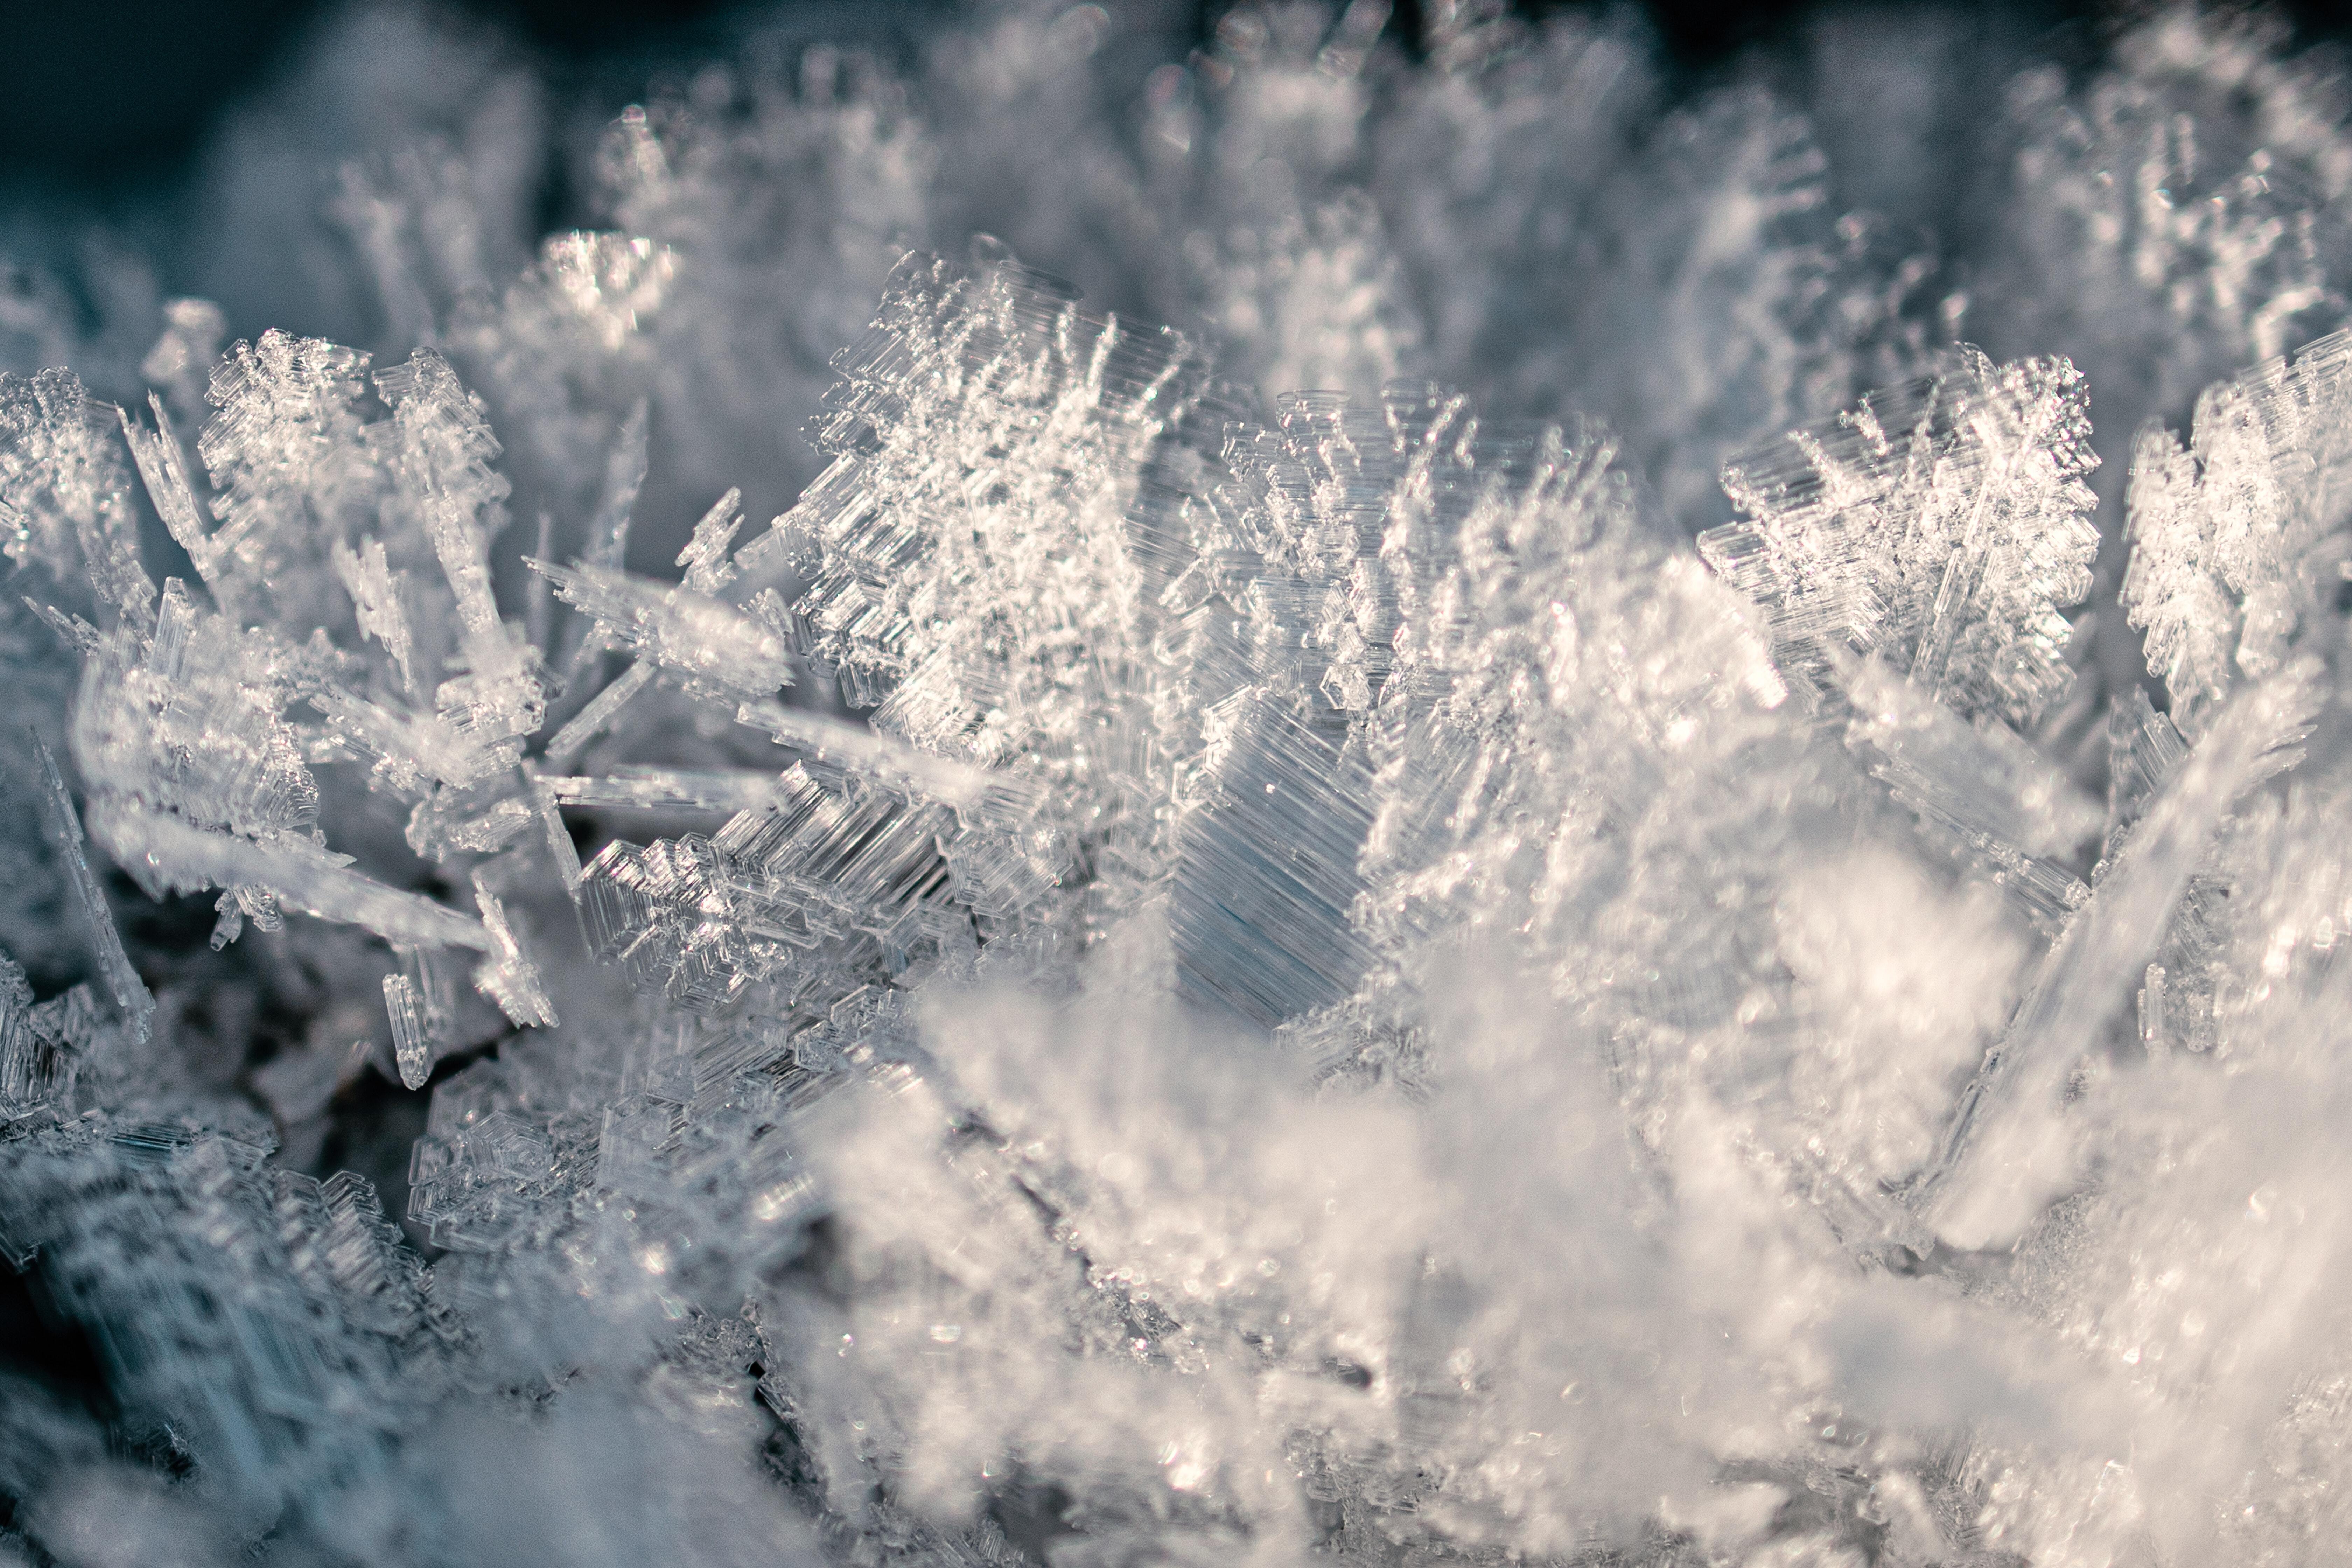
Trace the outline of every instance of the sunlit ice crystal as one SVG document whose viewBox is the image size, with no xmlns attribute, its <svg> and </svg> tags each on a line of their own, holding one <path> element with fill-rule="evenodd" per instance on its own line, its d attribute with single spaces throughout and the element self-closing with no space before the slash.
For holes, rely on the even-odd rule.
<svg viewBox="0 0 2352 1568">
<path fill-rule="evenodd" d="M 2260 20 L 2159 13 L 2049 63 L 1948 21 L 1822 16 L 1792 70 L 1739 58 L 1693 82 L 1633 16 L 1365 5 L 1222 12 L 1203 33 L 1140 8 L 1058 5 L 899 20 L 835 48 L 821 18 L 670 78 L 594 137 L 571 89 L 411 13 L 355 13 L 205 156 L 205 239 L 143 269 L 140 226 L 13 259 L 0 314 L 0 659 L 19 699 L 0 845 L 0 1242 L 26 1332 L 0 1346 L 0 1559 L 1042 1563 L 1499 1561 L 1927 1564 L 2324 1561 L 2343 1534 L 2343 947 L 2352 924 L 2345 710 L 2343 246 L 2352 169 L 2337 69 Z M 543 236 L 542 214 L 575 205 L 604 228 Z M 221 301 L 160 298 L 194 268 Z"/>
<path fill-rule="evenodd" d="M 788 646 L 782 635 L 721 601 L 679 585 L 651 583 L 583 562 L 569 567 L 533 561 L 532 567 L 553 582 L 558 596 L 593 619 L 602 633 L 672 675 L 689 689 L 709 688 L 719 700 L 738 703 L 760 700 L 794 679 Z"/>
<path fill-rule="evenodd" d="M 2198 401 L 2191 446 L 2156 426 L 2142 431 L 2134 456 L 2130 526 L 2134 546 L 2122 593 L 2133 624 L 2147 630 L 2148 668 L 2173 692 L 2180 721 L 2192 734 L 2202 729 L 2220 700 L 2246 678 L 2275 671 L 2299 634 L 2335 610 L 2327 598 L 2343 580 L 2341 496 L 2345 481 L 2348 340 L 2336 333 L 2206 390 Z"/>
<path fill-rule="evenodd" d="M 808 627 L 811 652 L 839 671 L 846 690 L 899 689 L 880 722 L 927 747 L 999 763 L 1028 751 L 1069 765 L 1075 719 L 1090 706 L 1090 685 L 1124 672 L 1087 660 L 1131 638 L 1138 587 L 1123 545 L 1123 519 L 1137 464 L 1155 433 L 1181 410 L 1192 352 L 1181 337 L 1081 312 L 1066 288 L 1006 262 L 969 277 L 941 262 L 917 258 L 903 264 L 874 328 L 842 361 L 844 374 L 816 433 L 839 456 L 779 529 L 806 541 L 811 584 L 792 610 Z"/>
<path fill-rule="evenodd" d="M 2070 628 L 2058 612 L 2089 592 L 2089 563 L 2097 542 L 2085 475 L 2094 468 L 2083 378 L 2063 361 L 1998 366 L 1966 351 L 1949 374 L 1874 395 L 1832 421 L 1731 462 L 1726 486 L 1751 520 L 1709 531 L 1702 551 L 1725 576 L 1771 607 L 1776 644 L 1791 652 L 1838 646 L 1877 650 L 1965 717 L 1986 715 L 2029 726 L 2070 681 L 2062 655 Z"/>
<path fill-rule="evenodd" d="M 6 529 L 5 553 L 13 562 L 46 567 L 57 579 L 84 581 L 95 600 L 129 620 L 143 619 L 152 605 L 154 587 L 144 568 L 121 456 L 107 438 L 105 416 L 70 374 L 56 369 L 26 380 L 11 376 L 0 384 L 0 526 Z"/>
</svg>

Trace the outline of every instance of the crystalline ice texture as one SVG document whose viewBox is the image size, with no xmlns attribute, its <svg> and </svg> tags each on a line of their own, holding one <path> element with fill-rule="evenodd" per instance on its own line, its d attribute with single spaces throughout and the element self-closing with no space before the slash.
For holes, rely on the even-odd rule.
<svg viewBox="0 0 2352 1568">
<path fill-rule="evenodd" d="M 214 372 L 208 398 L 215 407 L 197 445 L 215 488 L 210 505 L 220 525 L 191 556 L 220 563 L 205 574 L 225 611 L 236 617 L 271 614 L 295 623 L 319 624 L 329 614 L 327 553 L 335 541 L 349 542 L 373 509 L 382 483 L 380 468 L 365 440 L 358 404 L 364 392 L 365 354 L 326 342 L 270 331 L 253 343 L 237 343 Z"/>
<path fill-rule="evenodd" d="M 63 1036 L 58 1002 L 37 1007 L 21 968 L 5 953 L 0 953 L 0 1124 L 50 1105 L 70 1105 L 77 1064 L 72 1046 Z"/>
<path fill-rule="evenodd" d="M 153 634 L 142 645 L 121 632 L 88 665 L 71 732 L 75 758 L 91 788 L 93 833 L 149 890 L 256 888 L 311 911 L 365 926 L 391 939 L 482 944 L 479 927 L 465 916 L 356 872 L 313 837 L 317 792 L 298 737 L 280 715 L 295 690 L 313 679 L 301 659 L 263 631 L 237 633 L 224 617 L 197 610 L 176 583 L 167 584 Z"/>
<path fill-rule="evenodd" d="M 199 826 L 257 838 L 308 831 L 316 817 L 317 788 L 303 757 L 300 739 L 281 715 L 307 673 L 290 652 L 264 632 L 239 633 L 226 619 L 197 607 L 181 584 L 168 581 L 151 637 L 118 637 L 88 663 L 73 733 L 76 760 L 96 792 L 134 794 Z"/>
<path fill-rule="evenodd" d="M 1179 337 L 1081 312 L 1066 288 L 1008 263 L 971 278 L 935 259 L 911 258 L 896 271 L 875 327 L 837 362 L 844 374 L 814 433 L 835 460 L 772 533 L 740 553 L 748 578 L 763 566 L 771 540 L 804 539 L 806 589 L 793 607 L 815 658 L 834 671 L 856 706 L 887 699 L 877 724 L 928 749 L 993 765 L 1025 758 L 1065 775 L 1079 770 L 1092 710 L 1138 678 L 1138 578 L 1126 552 L 1124 517 L 1134 476 L 1150 440 L 1182 407 L 1194 375 L 1192 349 Z"/>
<path fill-rule="evenodd" d="M 1172 615 L 1161 644 L 1181 652 L 1184 683 L 1161 710 L 1162 744 L 1184 759 L 1186 807 L 1177 843 L 1171 916 L 1179 972 L 1187 992 L 1269 1026 L 1348 996 L 1370 958 L 1353 925 L 1358 862 L 1375 807 L 1362 733 L 1390 680 L 1401 617 L 1420 583 L 1395 581 L 1401 561 L 1382 555 L 1397 512 L 1430 501 L 1429 457 L 1440 445 L 1414 422 L 1447 402 L 1429 388 L 1400 384 L 1377 406 L 1323 393 L 1284 397 L 1276 429 L 1233 424 L 1203 494 L 1150 497 L 1135 520 L 1139 540 L 1164 561 L 1159 605 Z"/>
<path fill-rule="evenodd" d="M 420 1003 L 414 982 L 406 974 L 387 974 L 383 981 L 386 1008 L 390 1018 L 396 1063 L 403 1086 L 413 1089 L 422 1087 L 430 1074 L 431 1048 L 421 1013 Z"/>
<path fill-rule="evenodd" d="M 2071 630 L 2059 611 L 2087 595 L 2097 533 L 2089 518 L 2094 498 L 2083 477 L 2094 467 L 2083 380 L 2065 362 L 2028 361 L 2000 367 L 1970 351 L 1947 374 L 1874 395 L 1832 421 L 1795 433 L 1727 465 L 1724 485 L 1748 519 L 1708 531 L 1700 552 L 1726 579 L 1769 610 L 1777 655 L 1790 670 L 1816 668 L 1830 648 L 1874 651 L 1966 718 L 1988 717 L 2027 728 L 2071 681 L 2063 652 Z"/>
<path fill-rule="evenodd" d="M 396 502 L 421 527 L 454 595 L 465 676 L 442 683 L 435 703 L 452 730 L 478 748 L 504 748 L 538 727 L 545 704 L 531 649 L 500 620 L 488 577 L 488 543 L 503 526 L 507 481 L 488 466 L 501 451 L 480 407 L 439 355 L 421 349 L 406 363 L 377 374 L 375 382 L 394 412 Z"/>
<path fill-rule="evenodd" d="M 114 420 L 87 397 L 79 380 L 65 371 L 46 371 L 32 379 L 0 376 L 0 548 L 13 562 L 42 565 L 57 581 L 85 580 L 97 601 L 132 623 L 143 622 L 152 611 L 154 589 L 141 559 L 126 472 L 110 437 Z"/>
<path fill-rule="evenodd" d="M 557 768 L 568 767 L 587 746 L 609 727 L 619 710 L 653 680 L 656 667 L 649 663 L 634 663 L 562 726 L 547 742 L 544 756 L 547 766 Z"/>
<path fill-rule="evenodd" d="M 730 707 L 768 697 L 794 679 L 785 638 L 729 604 L 687 588 L 605 569 L 586 562 L 569 567 L 532 560 L 529 564 L 554 584 L 558 597 L 583 612 L 603 634 L 644 662 L 667 672 L 689 691 L 703 691 Z"/>
<path fill-rule="evenodd" d="M 1099 105 L 1137 59 L 1096 6 L 1001 11 L 896 64 L 800 49 L 781 85 L 752 58 L 616 127 L 599 174 L 629 234 L 562 237 L 502 291 L 481 258 L 529 253 L 530 84 L 457 89 L 463 130 L 346 176 L 348 227 L 404 364 L 278 332 L 229 350 L 189 460 L 220 312 L 173 305 L 145 409 L 102 418 L 62 374 L 0 384 L 0 515 L 40 620 L 0 618 L 29 724 L 68 734 L 83 811 L 37 745 L 0 775 L 51 827 L 10 921 L 88 920 L 91 981 L 35 1005 L 73 945 L 0 971 L 0 1253 L 96 1358 L 97 1415 L 0 1365 L 0 1557 L 494 1561 L 559 1541 L 575 1556 L 704 1563 L 827 1557 L 860 1562 L 1517 1560 L 2301 1562 L 2340 1531 L 2341 952 L 2352 919 L 2340 692 L 2341 342 L 2240 376 L 2141 453 L 2126 598 L 2170 686 L 2171 714 L 2104 679 L 2057 700 L 2098 622 L 2063 623 L 2089 562 L 2085 391 L 2063 362 L 1966 355 L 1731 465 L 1738 521 L 1694 552 L 1669 520 L 1718 515 L 1705 454 L 1839 402 L 1864 357 L 1917 363 L 1919 282 L 1827 203 L 1858 110 L 1825 94 L 1818 145 L 1792 105 L 1743 85 L 1662 116 L 1634 24 L 1438 5 L 1407 60 L 1370 0 L 1342 15 L 1242 8 L 1111 133 Z M 2109 356 L 2099 395 L 2162 405 L 2332 300 L 2352 151 L 2316 74 L 2193 17 L 2135 32 L 2121 77 L 2015 83 L 2011 105 L 2047 133 L 2044 216 L 2046 292 L 1970 286 L 1988 329 Z M 740 507 L 799 474 L 779 427 L 877 278 L 884 233 L 963 230 L 996 203 L 1074 269 L 1232 332 L 1224 364 L 1327 371 L 1350 393 L 1212 382 L 1202 348 L 1101 315 L 983 242 L 970 270 L 909 261 L 817 420 L 829 469 L 740 552 Z M 339 1161 L 395 1161 L 369 1066 L 431 1096 L 408 1165 L 412 1248 Z M 216 891 L 215 952 L 164 916 L 114 926 L 100 850 L 151 891 Z M 1507 408 L 1599 407 L 1623 427 L 1499 419 L 1434 382 L 1368 383 L 1424 352 Z M 146 588 L 115 428 L 194 577 Z M 510 504 L 537 526 L 516 626 L 492 566 Z M 76 340 L 0 300 L 0 353 Z M 1832 17 L 1807 37 L 1831 81 L 1860 24 Z M 722 825 L 577 853 L 666 813 Z M 640 568 L 729 484 L 660 581 Z"/>
<path fill-rule="evenodd" d="M 102 977 L 119 1011 L 142 1040 L 148 1035 L 155 1004 L 152 996 L 131 964 L 89 860 L 82 828 L 53 754 L 37 736 L 33 740 L 41 768 L 50 832 L 67 872 L 78 909 L 89 932 Z"/>
<path fill-rule="evenodd" d="M 127 1416 L 166 1426 L 183 1452 L 243 1506 L 268 1511 L 355 1467 L 383 1463 L 383 1438 L 410 1400 L 426 1394 L 436 1357 L 417 1333 L 414 1265 L 405 1265 L 361 1184 L 347 1177 L 325 1184 L 263 1164 L 264 1149 L 184 1128 L 125 1123 L 100 1116 L 0 1147 L 0 1182 L 21 1237 L 40 1247 L 46 1286 L 59 1309 L 93 1326 L 108 1378 L 124 1392 Z M 394 1375 L 394 1343 L 405 1352 Z"/>
<path fill-rule="evenodd" d="M 2221 816 L 2240 795 L 2294 761 L 2312 727 L 2314 668 L 2301 665 L 2240 693 L 2160 793 L 2086 904 L 2047 954 L 2019 1014 L 1964 1097 L 1939 1159 L 1913 1196 L 1939 1235 L 1956 1246 L 1978 1247 L 2006 1243 L 2072 1178 L 2062 1140 L 2055 1132 L 2059 1092 L 2076 1051 L 2140 978 Z"/>
<path fill-rule="evenodd" d="M 740 489 L 730 489 L 697 523 L 688 544 L 674 563 L 685 569 L 684 586 L 690 592 L 708 595 L 719 594 L 732 579 L 736 571 L 729 556 L 735 536 L 742 522 Z"/>
<path fill-rule="evenodd" d="M 337 542 L 333 558 L 336 571 L 352 598 L 362 633 L 378 639 L 397 666 L 402 687 L 414 689 L 412 642 L 400 596 L 405 574 L 395 574 L 387 567 L 383 542 L 368 538 L 356 552 Z"/>
<path fill-rule="evenodd" d="M 959 837 L 955 816 L 944 808 L 861 786 L 841 795 L 821 787 L 797 765 L 773 783 L 774 805 L 736 815 L 716 837 L 660 840 L 642 848 L 615 841 L 584 868 L 583 890 L 589 928 L 599 953 L 698 1011 L 731 1005 L 757 984 L 777 993 L 771 1012 L 823 1011 L 876 971 L 933 945 L 963 916 L 954 900 L 957 888 L 943 845 Z"/>
<path fill-rule="evenodd" d="M 1365 770 L 1270 700 L 1249 692 L 1232 700 L 1212 773 L 1220 798 L 1192 816 L 1182 838 L 1170 919 L 1181 973 L 1186 987 L 1266 1026 L 1338 1001 L 1351 993 L 1371 957 L 1350 919 L 1361 885 L 1355 868 L 1371 816 Z"/>
<path fill-rule="evenodd" d="M 2278 668 L 2299 631 L 2342 579 L 2337 569 L 2352 553 L 2336 542 L 2352 460 L 2352 334 L 2336 333 L 2207 390 L 2198 402 L 2189 448 L 2158 427 L 2141 431 L 2135 452 L 2130 502 L 2131 557 L 2122 589 L 2132 624 L 2146 629 L 2148 670 L 2165 680 L 2177 722 L 2195 737 L 2241 675 L 2258 679 Z"/>
</svg>

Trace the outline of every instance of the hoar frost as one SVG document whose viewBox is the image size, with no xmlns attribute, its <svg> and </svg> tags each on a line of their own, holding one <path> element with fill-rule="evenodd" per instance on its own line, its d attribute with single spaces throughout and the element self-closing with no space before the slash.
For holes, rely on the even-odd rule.
<svg viewBox="0 0 2352 1568">
<path fill-rule="evenodd" d="M 0 1344 L 0 1559 L 478 1563 L 2053 1564 L 2336 1561 L 2351 1450 L 2345 1080 L 2351 357 L 2339 268 L 2352 158 L 2338 87 L 2261 21 L 2168 12 L 2073 77 L 2023 59 L 1965 159 L 1916 148 L 1920 192 L 1858 143 L 1830 67 L 1899 24 L 1874 15 L 1808 34 L 1816 101 L 1775 97 L 1760 70 L 1684 92 L 1636 18 L 1426 6 L 1410 53 L 1370 0 L 1227 14 L 1186 58 L 1164 17 L 1015 4 L 929 26 L 893 55 L 748 46 L 629 110 L 565 169 L 609 226 L 541 239 L 531 172 L 566 157 L 546 88 L 511 58 L 402 13 L 357 12 L 319 47 L 317 153 L 257 112 L 224 133 L 215 241 L 233 249 L 264 212 L 245 169 L 316 169 L 334 300 L 218 303 L 28 274 L 0 316 L 0 650 L 18 695 L 0 787 L 0 1255 L 48 1360 Z M 408 83 L 417 123 L 358 138 L 339 70 Z M 1974 214 L 1908 247 L 1856 193 Z"/>
</svg>

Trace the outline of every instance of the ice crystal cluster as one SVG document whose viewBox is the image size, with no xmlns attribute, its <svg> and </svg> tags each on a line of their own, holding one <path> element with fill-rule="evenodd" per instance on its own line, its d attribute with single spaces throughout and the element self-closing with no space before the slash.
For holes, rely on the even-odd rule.
<svg viewBox="0 0 2352 1568">
<path fill-rule="evenodd" d="M 352 11 L 220 132 L 167 241 L 26 205 L 0 324 L 0 635 L 15 738 L 0 751 L 0 1563 L 1014 1564 L 2289 1565 L 2352 1560 L 2352 96 L 2279 26 L 2174 9 L 2114 27 L 2064 70 L 1940 13 L 1823 12 L 1784 54 L 1680 76 L 1633 14 L 1426 4 L 1410 27 L 1364 1 L 1234 11 L 1196 39 L 1182 15 L 1078 5 L 759 26 L 622 109 L 567 100 L 506 46 L 418 12 Z M 539 236 L 546 171 L 563 170 L 596 226 Z"/>
</svg>

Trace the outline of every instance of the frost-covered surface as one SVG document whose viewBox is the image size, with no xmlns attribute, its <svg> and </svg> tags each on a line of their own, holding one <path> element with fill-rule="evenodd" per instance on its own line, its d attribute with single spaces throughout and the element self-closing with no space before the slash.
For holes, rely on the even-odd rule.
<svg viewBox="0 0 2352 1568">
<path fill-rule="evenodd" d="M 212 298 L 170 298 L 106 235 L 0 300 L 0 643 L 20 741 L 0 752 L 0 1563 L 760 1563 L 2312 1564 L 2352 1555 L 2352 1184 L 2338 949 L 2352 931 L 2352 138 L 2341 82 L 2260 23 L 2158 14 L 2074 72 L 1860 11 L 1808 24 L 1809 98 L 1762 65 L 1693 87 L 1629 16 L 1432 5 L 1412 41 L 1363 1 L 1232 13 L 1196 52 L 1170 15 L 1016 5 L 819 42 L 805 14 L 594 128 L 502 47 L 397 11 L 352 12 L 220 137 L 176 241 Z M 559 164 L 603 226 L 537 237 L 533 182 Z"/>
</svg>

